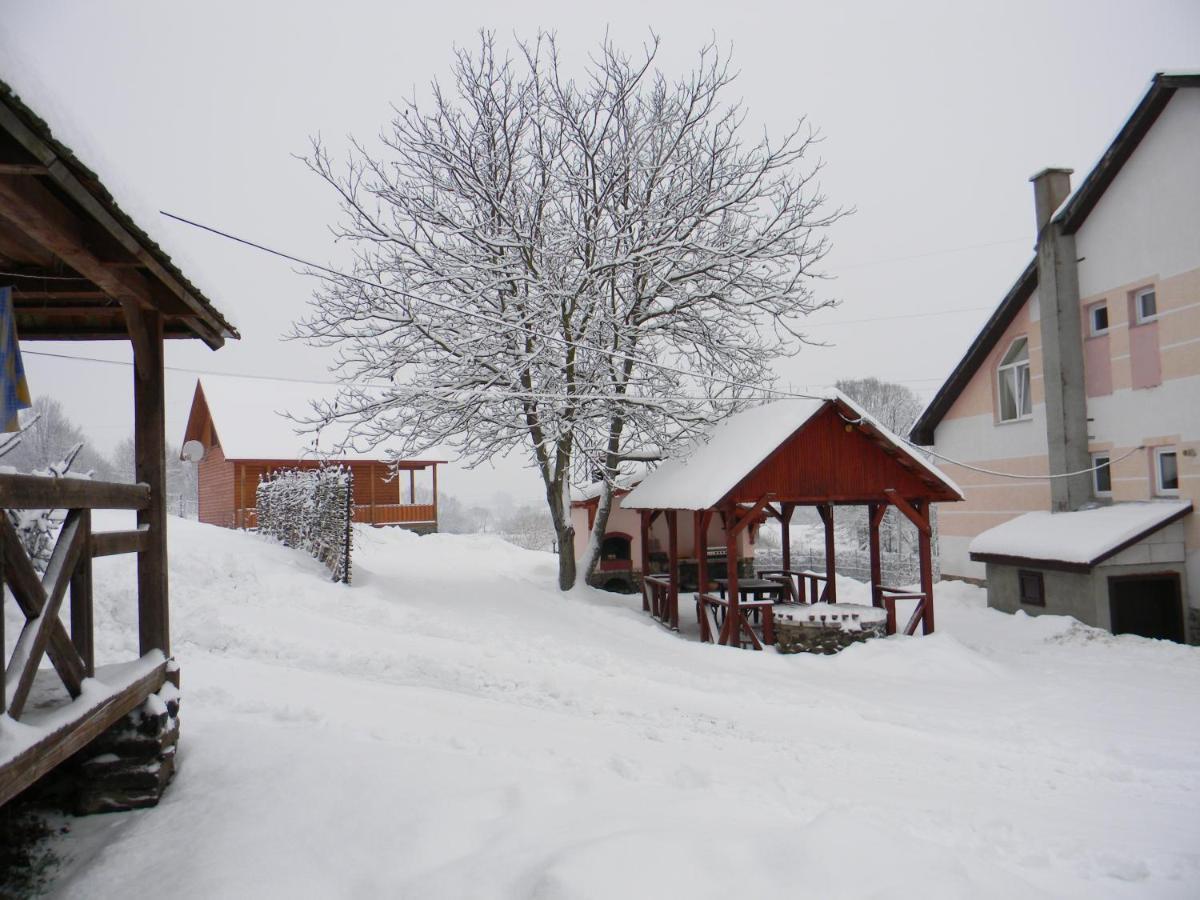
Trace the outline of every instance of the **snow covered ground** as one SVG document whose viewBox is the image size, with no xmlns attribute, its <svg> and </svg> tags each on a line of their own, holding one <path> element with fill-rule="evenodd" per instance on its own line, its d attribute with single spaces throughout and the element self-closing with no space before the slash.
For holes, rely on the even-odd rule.
<svg viewBox="0 0 1200 900">
<path fill-rule="evenodd" d="M 935 636 L 871 642 L 834 657 L 788 657 L 701 645 L 668 633 L 641 613 L 638 599 L 582 589 L 565 598 L 554 589 L 555 560 L 490 538 L 366 530 L 358 536 L 352 588 L 328 583 L 316 563 L 256 536 L 171 520 L 172 631 L 183 680 L 181 772 L 157 809 L 77 820 L 56 849 L 66 859 L 54 896 L 112 899 L 159 887 L 172 897 L 653 898 L 815 897 L 930 898 L 1195 897 L 1200 895 L 1200 650 L 1131 637 L 1114 638 L 1063 618 L 1010 616 L 986 610 L 980 590 L 940 584 Z M 131 558 L 108 558 L 96 564 L 98 654 L 125 659 L 136 641 Z M 839 584 L 843 601 L 862 585 Z"/>
</svg>

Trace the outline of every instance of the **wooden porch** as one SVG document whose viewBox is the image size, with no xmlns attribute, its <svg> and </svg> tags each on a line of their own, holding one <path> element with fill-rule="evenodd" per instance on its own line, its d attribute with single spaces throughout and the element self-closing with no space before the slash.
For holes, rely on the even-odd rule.
<svg viewBox="0 0 1200 900">
<path fill-rule="evenodd" d="M 176 680 L 170 645 L 166 526 L 164 338 L 199 339 L 215 349 L 239 335 L 159 247 L 117 204 L 96 175 L 51 133 L 47 124 L 0 81 L 0 288 L 11 288 L 15 326 L 22 347 L 30 340 L 113 340 L 129 342 L 132 350 L 133 435 L 136 485 L 0 474 L 0 578 L 25 619 L 0 676 L 0 805 L 83 748 L 170 680 Z M 94 651 L 92 559 L 126 552 L 137 554 L 138 657 L 121 664 L 97 668 Z M 8 512 L 26 510 L 62 510 L 64 517 L 44 572 L 40 575 L 21 542 Z M 133 511 L 137 527 L 118 532 L 94 532 L 91 513 L 109 509 Z"/>
<path fill-rule="evenodd" d="M 837 506 L 865 506 L 868 511 L 872 606 L 886 611 L 887 634 L 930 634 L 934 628 L 931 502 L 961 500 L 957 487 L 839 393 L 789 410 L 784 401 L 734 416 L 719 425 L 706 445 L 650 474 L 629 495 L 625 506 L 640 510 L 644 572 L 650 572 L 646 551 L 650 526 L 662 516 L 667 528 L 667 573 L 643 577 L 643 610 L 671 629 L 680 629 L 680 516 L 691 516 L 695 545 L 687 551 L 699 563 L 698 589 L 693 596 L 701 640 L 760 650 L 774 642 L 773 609 L 776 604 L 838 603 L 834 515 Z M 771 518 L 780 523 L 784 556 L 781 568 L 757 570 L 749 579 L 731 565 L 721 580 L 710 577 L 708 540 L 713 517 L 720 517 L 727 558 L 736 558 L 739 536 Z M 880 525 L 889 506 L 899 510 L 917 530 L 920 582 L 916 590 L 882 584 Z M 791 568 L 790 525 L 797 507 L 814 506 L 824 526 L 826 570 L 822 573 Z M 914 606 L 903 626 L 899 624 L 897 603 Z M 785 417 L 785 428 L 763 416 L 773 409 Z M 768 437 L 744 430 L 752 424 Z"/>
</svg>

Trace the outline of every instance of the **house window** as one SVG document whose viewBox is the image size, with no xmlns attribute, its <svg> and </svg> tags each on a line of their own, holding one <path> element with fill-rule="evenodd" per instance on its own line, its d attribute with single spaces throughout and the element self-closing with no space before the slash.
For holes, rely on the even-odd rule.
<svg viewBox="0 0 1200 900">
<path fill-rule="evenodd" d="M 1136 293 L 1134 300 L 1136 320 L 1139 324 L 1155 320 L 1157 316 L 1156 294 L 1154 288 L 1147 288 Z"/>
<path fill-rule="evenodd" d="M 1094 493 L 1098 496 L 1110 496 L 1112 492 L 1112 486 L 1110 466 L 1110 455 L 1106 453 L 1099 453 L 1092 456 Z"/>
<path fill-rule="evenodd" d="M 1158 494 L 1177 494 L 1179 490 L 1179 482 L 1177 458 L 1177 453 L 1173 447 L 1156 448 L 1155 455 L 1155 465 L 1156 489 Z"/>
<path fill-rule="evenodd" d="M 1020 594 L 1020 601 L 1022 605 L 1045 607 L 1044 579 L 1042 571 L 1019 570 L 1018 574 Z"/>
<path fill-rule="evenodd" d="M 1021 337 L 1014 341 L 1002 359 L 998 370 L 999 416 L 1001 421 L 1015 421 L 1031 417 L 1032 413 L 1028 343 L 1027 338 Z"/>
<path fill-rule="evenodd" d="M 1109 321 L 1107 303 L 1100 303 L 1092 306 L 1089 311 L 1090 329 L 1091 336 L 1099 336 L 1108 333 L 1109 327 Z"/>
</svg>

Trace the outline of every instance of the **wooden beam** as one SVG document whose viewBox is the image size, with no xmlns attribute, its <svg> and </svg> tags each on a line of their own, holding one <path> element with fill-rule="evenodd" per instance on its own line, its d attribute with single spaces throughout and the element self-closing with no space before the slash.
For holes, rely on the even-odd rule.
<svg viewBox="0 0 1200 900">
<path fill-rule="evenodd" d="M 928 517 L 902 497 L 894 488 L 886 488 L 885 492 L 890 502 L 898 508 L 917 528 L 920 533 L 927 536 L 932 532 Z"/>
<path fill-rule="evenodd" d="M 84 549 L 84 532 L 81 526 L 82 511 L 70 510 L 67 515 L 54 548 L 43 579 L 44 600 L 35 616 L 28 619 L 15 645 L 6 672 L 6 704 L 9 716 L 19 720 L 41 660 L 47 648 L 52 630 L 61 627 L 58 614 L 76 566 Z"/>
<path fill-rule="evenodd" d="M 85 747 L 97 737 L 146 700 L 148 696 L 161 688 L 164 683 L 167 663 L 163 661 L 144 676 L 117 693 L 104 699 L 77 718 L 59 728 L 7 762 L 0 763 L 0 807 L 47 773 Z"/>
<path fill-rule="evenodd" d="M 923 516 L 927 527 L 919 532 L 918 543 L 921 588 L 925 596 L 922 620 L 922 628 L 923 634 L 931 634 L 934 630 L 934 613 L 932 551 L 931 544 L 932 530 L 929 526 L 929 510 L 928 501 L 923 501 L 919 511 Z"/>
<path fill-rule="evenodd" d="M 9 590 L 27 619 L 35 618 L 45 605 L 46 594 L 41 580 L 25 552 L 20 539 L 7 516 L 0 515 L 0 545 L 3 549 L 4 572 Z M 80 695 L 84 666 L 60 620 L 54 619 L 51 623 L 47 652 L 56 671 L 72 697 Z"/>
<path fill-rule="evenodd" d="M 826 576 L 826 586 L 821 598 L 830 603 L 836 603 L 836 543 L 835 539 L 833 506 L 829 504 L 822 504 L 817 506 L 817 510 L 824 524 L 825 534 Z"/>
<path fill-rule="evenodd" d="M 872 503 L 868 508 L 870 574 L 872 601 L 872 605 L 877 608 L 882 608 L 883 604 L 881 587 L 882 583 L 881 549 L 880 544 L 880 527 L 887 509 L 886 504 Z"/>
<path fill-rule="evenodd" d="M 130 553 L 140 553 L 145 551 L 149 544 L 149 532 L 140 530 L 93 533 L 91 537 L 91 554 L 92 558 Z"/>
<path fill-rule="evenodd" d="M 674 630 L 678 630 L 679 559 L 678 544 L 678 511 L 669 509 L 666 513 L 666 518 L 668 530 L 668 572 L 669 576 L 667 624 Z"/>
<path fill-rule="evenodd" d="M 649 567 L 649 550 L 651 515 L 650 511 L 644 510 L 639 510 L 640 538 L 640 556 L 641 576 L 643 584 L 643 610 L 648 612 L 650 608 L 645 585 L 645 578 L 650 574 Z"/>
<path fill-rule="evenodd" d="M 774 494 L 765 494 L 750 507 L 742 510 L 739 516 L 736 511 L 740 507 L 734 507 L 731 513 L 733 520 L 732 533 L 737 536 L 756 518 L 773 498 Z"/>
<path fill-rule="evenodd" d="M 71 577 L 70 588 L 70 629 L 72 641 L 83 663 L 85 677 L 91 677 L 95 675 L 92 564 L 93 551 L 92 547 L 91 514 L 89 510 L 81 510 L 80 525 L 82 532 L 82 552 Z"/>
<path fill-rule="evenodd" d="M 795 503 L 781 503 L 781 515 L 782 565 L 783 569 L 791 571 L 790 523 L 795 509 Z M 791 575 L 787 576 L 790 584 Z"/>
<path fill-rule="evenodd" d="M 0 474 L 0 509 L 71 509 L 75 508 L 142 509 L 150 503 L 150 491 L 146 484 L 125 484 L 73 478 L 55 478 L 40 476 L 12 474 Z"/>
<path fill-rule="evenodd" d="M 45 175 L 49 173 L 49 168 L 45 165 L 40 164 L 0 162 L 0 175 L 34 176 Z"/>
<path fill-rule="evenodd" d="M 139 312 L 147 340 L 134 343 L 135 369 L 134 373 L 135 441 L 136 479 L 150 486 L 150 502 L 137 513 L 138 530 L 148 530 L 147 545 L 138 555 L 139 648 L 142 655 L 154 650 L 170 655 L 166 527 L 166 508 L 165 405 L 162 326 L 162 316 L 152 309 Z"/>
</svg>

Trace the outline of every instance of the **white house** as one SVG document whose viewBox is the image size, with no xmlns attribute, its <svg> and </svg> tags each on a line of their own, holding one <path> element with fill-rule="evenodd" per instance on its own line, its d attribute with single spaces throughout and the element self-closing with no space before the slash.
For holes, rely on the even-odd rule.
<svg viewBox="0 0 1200 900">
<path fill-rule="evenodd" d="M 1033 177 L 1039 237 L 1037 255 L 1027 266 L 915 425 L 912 439 L 973 468 L 943 464 L 965 490 L 966 502 L 939 512 L 942 575 L 988 580 L 990 604 L 1000 608 L 1070 613 L 1091 624 L 1122 631 L 1200 641 L 1200 526 L 1192 509 L 1200 493 L 1200 131 L 1200 74 L 1159 74 L 1105 153 L 1072 194 L 1069 169 L 1048 169 Z M 1096 507 L 1138 503 L 1138 507 L 1106 513 Z M 1012 478 L 997 473 L 1056 478 Z"/>
</svg>

